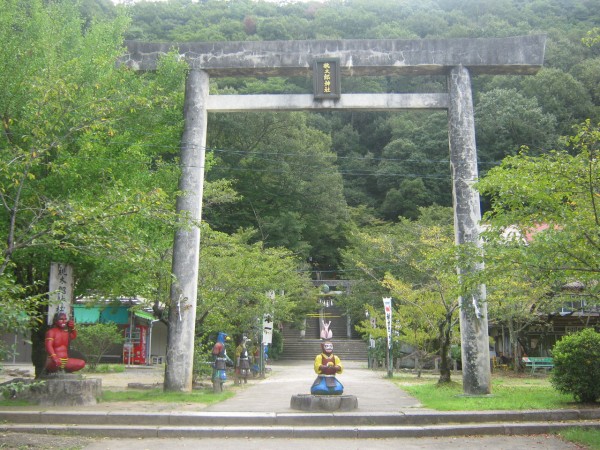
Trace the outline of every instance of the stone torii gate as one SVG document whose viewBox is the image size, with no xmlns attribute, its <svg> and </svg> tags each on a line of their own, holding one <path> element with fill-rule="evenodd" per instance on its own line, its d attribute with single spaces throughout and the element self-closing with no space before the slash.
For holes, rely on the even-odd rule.
<svg viewBox="0 0 600 450">
<path fill-rule="evenodd" d="M 175 280 L 171 289 L 165 390 L 191 391 L 197 292 L 200 233 L 196 224 L 201 217 L 208 112 L 310 110 L 394 111 L 416 109 L 447 109 L 456 244 L 479 243 L 479 224 L 481 217 L 479 195 L 472 187 L 478 175 L 471 82 L 471 74 L 535 74 L 543 64 L 546 37 L 541 35 L 520 37 L 485 39 L 289 41 L 240 42 L 162 43 L 127 42 L 128 53 L 119 62 L 137 70 L 155 70 L 159 57 L 175 48 L 191 67 L 186 82 L 184 112 L 185 124 L 181 142 L 181 174 L 179 188 L 182 193 L 176 204 L 183 225 L 175 232 L 172 270 Z M 473 395 L 490 394 L 490 369 L 486 293 L 483 284 L 466 298 L 459 298 L 464 393 Z M 448 92 L 432 94 L 359 94 L 341 93 L 339 80 L 345 76 L 388 76 L 401 74 L 416 75 L 430 74 L 447 76 Z M 314 76 L 315 90 L 314 94 L 278 95 L 209 95 L 209 78 L 228 76 Z M 473 269 L 458 267 L 459 275 Z"/>
</svg>

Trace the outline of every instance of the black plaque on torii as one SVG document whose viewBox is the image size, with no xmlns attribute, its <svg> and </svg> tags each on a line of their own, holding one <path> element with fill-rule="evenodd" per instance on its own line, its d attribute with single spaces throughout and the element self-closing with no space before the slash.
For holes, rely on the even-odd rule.
<svg viewBox="0 0 600 450">
<path fill-rule="evenodd" d="M 314 60 L 313 71 L 313 91 L 315 99 L 339 99 L 341 95 L 340 58 L 322 58 Z"/>
</svg>

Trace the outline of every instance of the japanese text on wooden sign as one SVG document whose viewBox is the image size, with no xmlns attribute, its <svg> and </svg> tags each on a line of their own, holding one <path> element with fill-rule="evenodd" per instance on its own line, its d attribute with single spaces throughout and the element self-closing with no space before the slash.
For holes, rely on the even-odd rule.
<svg viewBox="0 0 600 450">
<path fill-rule="evenodd" d="M 47 324 L 52 325 L 54 313 L 63 312 L 70 316 L 70 310 L 73 294 L 73 267 L 66 264 L 52 262 L 51 265 L 49 285 L 50 299 L 48 310 L 48 319 Z"/>
<path fill-rule="evenodd" d="M 339 99 L 341 94 L 340 69 L 339 59 L 333 58 L 327 58 L 325 59 L 319 59 L 315 60 L 313 69 L 314 85 L 314 97 L 317 99 Z"/>
</svg>

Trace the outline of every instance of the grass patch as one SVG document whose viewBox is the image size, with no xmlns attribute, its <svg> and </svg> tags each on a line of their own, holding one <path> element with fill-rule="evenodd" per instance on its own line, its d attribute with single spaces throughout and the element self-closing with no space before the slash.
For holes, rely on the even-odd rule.
<svg viewBox="0 0 600 450">
<path fill-rule="evenodd" d="M 151 389 L 147 390 L 108 391 L 102 392 L 101 402 L 142 402 L 165 403 L 199 403 L 209 405 L 223 401 L 235 395 L 234 391 L 225 391 L 221 393 L 214 393 L 209 390 L 195 390 L 190 393 L 186 392 L 166 392 L 161 389 Z"/>
<path fill-rule="evenodd" d="M 34 405 L 34 403 L 26 400 L 12 399 L 0 398 L 0 407 L 4 407 L 4 406 L 8 407 L 21 406 L 27 406 Z"/>
<path fill-rule="evenodd" d="M 122 364 L 99 364 L 93 369 L 89 366 L 84 367 L 84 369 L 80 372 L 87 373 L 122 373 L 126 370 L 126 366 Z"/>
<path fill-rule="evenodd" d="M 463 395 L 462 379 L 445 385 L 437 385 L 438 375 L 426 375 L 420 378 L 407 374 L 398 374 L 394 376 L 393 381 L 406 391 L 418 399 L 424 407 L 442 411 L 467 411 L 500 410 L 561 409 L 578 407 L 572 396 L 560 393 L 552 387 L 548 377 L 532 377 L 522 374 L 518 375 L 507 373 L 503 374 L 494 374 L 492 378 L 492 394 L 488 396 L 468 397 Z M 600 450 L 600 429 L 573 427 L 564 430 L 556 434 L 565 440 L 576 443 L 592 450 Z"/>
<path fill-rule="evenodd" d="M 595 450 L 600 450 L 600 430 L 591 428 L 571 428 L 566 430 L 559 433 L 562 438 L 575 443 L 583 445 L 590 449 Z"/>
<path fill-rule="evenodd" d="M 462 381 L 454 381 L 446 385 L 437 385 L 437 377 L 433 377 L 417 379 L 413 376 L 400 375 L 394 377 L 393 381 L 421 402 L 424 407 L 441 411 L 476 410 L 517 410 L 540 409 L 559 409 L 572 408 L 575 402 L 572 396 L 560 393 L 551 386 L 547 377 L 539 378 L 512 377 L 507 375 L 496 376 L 492 377 L 492 394 L 488 396 L 464 396 L 463 392 Z"/>
</svg>

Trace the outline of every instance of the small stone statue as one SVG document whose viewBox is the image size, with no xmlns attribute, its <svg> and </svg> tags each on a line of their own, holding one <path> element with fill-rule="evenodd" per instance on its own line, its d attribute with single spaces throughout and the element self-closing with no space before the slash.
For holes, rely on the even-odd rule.
<svg viewBox="0 0 600 450">
<path fill-rule="evenodd" d="M 314 370 L 318 375 L 311 388 L 311 394 L 316 395 L 341 395 L 343 392 L 343 386 L 336 377 L 336 374 L 342 373 L 343 368 L 339 357 L 333 354 L 333 343 L 329 341 L 325 341 L 321 343 L 322 353 L 315 357 L 314 366 Z"/>
<path fill-rule="evenodd" d="M 227 380 L 226 371 L 227 364 L 233 364 L 226 352 L 225 341 L 230 339 L 225 332 L 219 332 L 217 339 L 217 341 L 213 347 L 212 352 L 213 360 L 213 373 L 212 377 L 213 389 L 214 392 L 223 392 L 223 383 Z"/>
<path fill-rule="evenodd" d="M 68 354 L 70 341 L 76 339 L 77 335 L 73 319 L 69 320 L 64 312 L 58 312 L 53 319 L 53 326 L 45 333 L 45 347 L 48 355 L 45 368 L 46 373 L 53 373 L 61 371 L 69 373 L 78 371 L 84 368 L 85 364 L 85 360 L 74 358 L 70 358 Z"/>
<path fill-rule="evenodd" d="M 330 331 L 331 322 L 332 321 L 330 321 L 326 323 L 323 319 L 321 322 L 321 330 L 320 335 L 321 339 L 328 340 L 332 339 L 333 335 L 333 333 L 331 329 Z"/>
<path fill-rule="evenodd" d="M 250 340 L 245 336 L 243 336 L 240 344 L 236 349 L 236 368 L 235 372 L 236 376 L 236 384 L 241 384 L 241 382 L 247 383 L 248 376 L 250 375 L 251 369 L 249 353 L 247 347 L 247 342 Z"/>
</svg>

